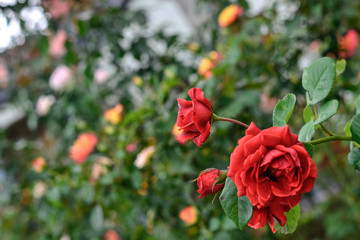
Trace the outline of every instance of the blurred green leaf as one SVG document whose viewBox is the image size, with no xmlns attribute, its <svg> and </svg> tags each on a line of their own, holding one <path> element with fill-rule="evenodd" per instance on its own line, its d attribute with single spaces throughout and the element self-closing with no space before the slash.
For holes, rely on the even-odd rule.
<svg viewBox="0 0 360 240">
<path fill-rule="evenodd" d="M 273 126 L 286 126 L 287 123 L 293 111 L 296 102 L 296 98 L 295 94 L 290 93 L 285 96 L 282 100 L 279 100 L 273 111 Z"/>
<path fill-rule="evenodd" d="M 310 66 L 305 68 L 303 73 L 302 82 L 304 89 L 308 90 L 310 95 L 311 100 L 311 104 L 315 104 L 319 102 L 325 98 L 329 93 L 334 83 L 335 77 L 335 62 L 331 58 L 325 57 L 313 62 Z"/>
<path fill-rule="evenodd" d="M 100 205 L 96 205 L 92 210 L 91 212 L 90 219 L 90 223 L 92 227 L 95 231 L 101 231 L 103 229 L 103 225 L 104 219 L 103 210 L 101 206 Z"/>
<path fill-rule="evenodd" d="M 311 158 L 313 156 L 314 146 L 312 144 L 308 143 L 303 143 L 307 151 Z"/>
<path fill-rule="evenodd" d="M 360 114 L 360 96 L 358 96 L 356 100 L 356 114 Z"/>
<path fill-rule="evenodd" d="M 336 61 L 336 75 L 340 75 L 341 74 L 345 71 L 346 65 L 346 61 L 347 60 L 344 59 Z"/>
</svg>

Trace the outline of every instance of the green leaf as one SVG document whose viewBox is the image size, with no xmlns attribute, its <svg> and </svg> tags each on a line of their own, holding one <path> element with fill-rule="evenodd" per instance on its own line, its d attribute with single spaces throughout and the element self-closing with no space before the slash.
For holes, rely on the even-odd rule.
<svg viewBox="0 0 360 240">
<path fill-rule="evenodd" d="M 356 114 L 359 114 L 360 112 L 360 96 L 358 96 L 356 102 Z"/>
<path fill-rule="evenodd" d="M 306 148 L 307 151 L 311 158 L 313 155 L 314 146 L 312 144 L 308 143 L 303 143 L 305 148 Z"/>
<path fill-rule="evenodd" d="M 327 101 L 324 105 L 321 106 L 319 110 L 317 119 L 315 120 L 314 125 L 319 124 L 325 121 L 336 114 L 338 110 L 339 106 L 339 102 L 336 100 L 329 100 L 331 101 Z"/>
<path fill-rule="evenodd" d="M 101 231 L 103 227 L 104 218 L 103 214 L 103 210 L 101 206 L 100 205 L 96 205 L 92 210 L 90 217 L 90 223 L 92 227 L 95 231 Z"/>
<path fill-rule="evenodd" d="M 312 119 L 302 127 L 299 133 L 299 135 L 298 140 L 302 142 L 306 142 L 311 141 L 312 138 L 315 132 L 313 121 Z"/>
<path fill-rule="evenodd" d="M 311 104 L 315 104 L 319 102 L 325 98 L 329 93 L 333 85 L 335 78 L 335 62 L 331 58 L 325 57 L 313 62 L 310 66 L 305 68 L 303 73 L 302 82 L 304 89 L 308 90 L 311 100 Z"/>
<path fill-rule="evenodd" d="M 344 59 L 336 61 L 336 75 L 340 75 L 341 74 L 345 71 L 346 65 L 346 61 L 347 60 Z"/>
<path fill-rule="evenodd" d="M 286 124 L 288 121 L 293 111 L 295 104 L 296 100 L 296 96 L 293 94 L 288 94 L 281 100 L 279 100 L 273 111 L 273 125 L 276 126 L 286 126 Z"/>
<path fill-rule="evenodd" d="M 306 106 L 303 112 L 303 116 L 305 123 L 309 122 L 314 116 L 314 114 L 313 113 L 310 105 Z"/>
<path fill-rule="evenodd" d="M 226 214 L 235 224 L 239 229 L 243 229 L 247 225 L 250 220 L 252 216 L 253 211 L 253 207 L 249 200 L 246 196 L 238 197 L 237 194 L 237 187 L 229 177 L 226 180 L 224 188 L 220 197 L 220 202 Z"/>
<path fill-rule="evenodd" d="M 349 120 L 345 126 L 343 130 L 346 136 L 351 136 L 350 125 L 351 127 L 351 120 Z"/>
<path fill-rule="evenodd" d="M 348 154 L 348 160 L 351 166 L 357 170 L 359 170 L 360 172 L 360 149 L 356 147 Z"/>
<path fill-rule="evenodd" d="M 350 129 L 352 136 L 352 137 L 354 140 L 356 142 L 360 144 L 360 114 L 355 115 L 352 119 Z"/>
<path fill-rule="evenodd" d="M 300 204 L 299 204 L 295 206 L 287 212 L 285 213 L 287 220 L 285 225 L 283 226 L 281 226 L 277 221 L 274 226 L 275 230 L 279 233 L 286 234 L 290 234 L 294 232 L 296 230 L 299 218 L 300 218 Z"/>
</svg>

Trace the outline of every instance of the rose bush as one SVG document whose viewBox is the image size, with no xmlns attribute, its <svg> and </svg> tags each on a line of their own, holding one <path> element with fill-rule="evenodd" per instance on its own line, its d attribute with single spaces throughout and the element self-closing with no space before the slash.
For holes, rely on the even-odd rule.
<svg viewBox="0 0 360 240">
<path fill-rule="evenodd" d="M 287 220 L 284 212 L 288 212 L 289 210 L 300 202 L 301 194 L 308 192 L 313 188 L 317 172 L 316 166 L 306 150 L 303 144 L 298 141 L 297 135 L 290 133 L 288 126 L 282 127 L 272 127 L 261 131 L 253 122 L 246 131 L 245 136 L 238 141 L 238 145 L 231 155 L 228 175 L 236 185 L 238 192 L 238 196 L 246 195 L 253 206 L 253 215 L 248 225 L 256 229 L 263 227 L 267 221 L 273 232 L 275 233 L 273 216 L 275 217 L 282 227 L 284 226 Z"/>
<path fill-rule="evenodd" d="M 205 141 L 208 137 L 210 133 L 211 124 L 212 112 L 211 106 L 209 102 L 204 96 L 204 92 L 199 88 L 193 88 L 188 91 L 189 96 L 191 97 L 192 101 L 187 101 L 183 99 L 179 98 L 178 99 L 179 110 L 176 124 L 183 132 L 178 136 L 177 140 L 180 142 L 184 142 L 189 139 L 193 139 L 193 141 L 196 145 L 200 147 Z"/>
</svg>

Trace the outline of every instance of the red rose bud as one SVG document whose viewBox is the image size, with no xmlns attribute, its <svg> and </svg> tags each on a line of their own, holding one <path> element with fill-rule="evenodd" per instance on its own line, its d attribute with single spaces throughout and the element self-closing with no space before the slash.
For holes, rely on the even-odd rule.
<svg viewBox="0 0 360 240">
<path fill-rule="evenodd" d="M 309 155 L 302 143 L 298 141 L 298 136 L 289 132 L 289 126 L 279 127 L 273 127 L 263 130 L 256 127 L 253 122 L 246 131 L 244 138 L 238 139 L 238 145 L 231 155 L 228 175 L 236 185 L 238 192 L 238 196 L 246 195 L 253 206 L 253 215 L 248 224 L 251 227 L 257 229 L 265 226 L 267 221 L 273 232 L 275 232 L 274 225 L 274 218 L 279 222 L 281 226 L 285 225 L 287 219 L 284 213 L 288 211 L 299 203 L 302 194 L 312 190 L 317 174 L 317 170 L 315 164 Z"/>
<path fill-rule="evenodd" d="M 210 168 L 201 172 L 201 173 L 197 179 L 197 183 L 199 188 L 198 193 L 200 194 L 199 198 L 217 193 L 219 191 L 224 187 L 227 171 L 222 170 L 222 171 L 219 170 L 214 168 Z"/>
<path fill-rule="evenodd" d="M 208 100 L 203 96 L 204 94 L 200 88 L 193 88 L 188 91 L 189 96 L 191 97 L 192 101 L 187 101 L 183 99 L 179 98 L 178 99 L 179 110 L 176 124 L 183 132 L 176 138 L 180 142 L 184 142 L 189 139 L 193 139 L 193 141 L 196 145 L 200 147 L 210 135 L 211 122 L 212 114 L 211 106 Z"/>
</svg>

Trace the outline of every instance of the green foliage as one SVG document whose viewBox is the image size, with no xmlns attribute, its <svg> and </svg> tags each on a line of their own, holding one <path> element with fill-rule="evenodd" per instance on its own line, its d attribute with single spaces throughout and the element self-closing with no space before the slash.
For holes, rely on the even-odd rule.
<svg viewBox="0 0 360 240">
<path fill-rule="evenodd" d="M 304 109 L 303 114 L 303 118 L 305 122 L 306 123 L 310 121 L 310 120 L 314 118 L 314 113 L 312 112 L 311 105 L 307 105 Z"/>
<path fill-rule="evenodd" d="M 276 222 L 274 227 L 277 232 L 279 233 L 286 234 L 290 234 L 294 232 L 296 230 L 300 216 L 300 206 L 299 204 L 295 206 L 287 212 L 285 213 L 287 220 L 285 225 L 283 226 L 282 226 L 277 222 Z"/>
<path fill-rule="evenodd" d="M 359 171 L 360 171 L 360 149 L 356 147 L 348 154 L 348 160 L 351 166 L 355 169 Z"/>
<path fill-rule="evenodd" d="M 350 129 L 352 136 L 352 137 L 354 140 L 356 142 L 360 144 L 360 114 L 355 115 L 352 119 Z"/>
<path fill-rule="evenodd" d="M 286 126 L 287 123 L 293 111 L 296 102 L 296 98 L 295 94 L 288 94 L 281 100 L 279 100 L 273 111 L 273 126 Z"/>
<path fill-rule="evenodd" d="M 230 218 L 239 229 L 243 229 L 247 225 L 250 220 L 252 216 L 253 211 L 253 207 L 249 200 L 246 196 L 238 197 L 237 194 L 237 190 L 236 186 L 230 178 L 228 177 L 226 180 L 224 188 L 219 198 L 222 206 L 226 215 Z"/>
<path fill-rule="evenodd" d="M 314 127 L 314 123 L 313 120 L 311 120 L 305 124 L 301 129 L 299 133 L 298 140 L 302 142 L 307 142 L 311 141 L 311 140 L 314 135 L 315 131 Z"/>
<path fill-rule="evenodd" d="M 347 60 L 344 59 L 336 61 L 336 75 L 340 75 L 341 74 L 345 71 L 346 65 L 346 61 Z"/>
<path fill-rule="evenodd" d="M 328 101 L 323 105 L 319 108 L 318 115 L 315 121 L 314 120 L 314 125 L 320 124 L 321 123 L 327 120 L 336 114 L 338 110 L 339 106 L 339 102 L 336 100 L 332 100 Z"/>
<path fill-rule="evenodd" d="M 309 91 L 309 93 L 311 100 L 311 104 L 315 104 L 323 100 L 329 93 L 333 86 L 336 74 L 335 73 L 335 61 L 327 57 L 326 57 L 317 60 L 313 62 L 310 66 L 304 69 L 302 80 L 302 84 L 305 89 Z"/>
</svg>

